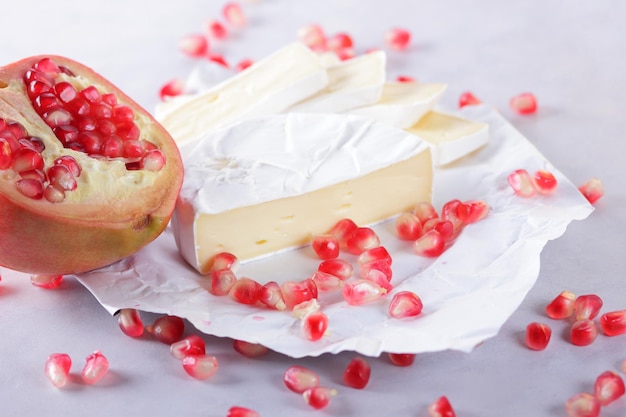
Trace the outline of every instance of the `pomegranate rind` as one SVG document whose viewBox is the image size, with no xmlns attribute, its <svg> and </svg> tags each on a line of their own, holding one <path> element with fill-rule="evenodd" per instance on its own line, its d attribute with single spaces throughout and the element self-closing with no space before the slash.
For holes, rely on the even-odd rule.
<svg viewBox="0 0 626 417">
<path fill-rule="evenodd" d="M 41 55 L 27 58 L 0 68 L 0 118 L 21 123 L 31 134 L 44 139 L 46 146 L 42 156 L 49 161 L 63 155 L 73 155 L 83 166 L 83 175 L 78 178 L 79 186 L 66 201 L 54 205 L 43 199 L 34 201 L 18 192 L 10 175 L 0 175 L 0 265 L 20 272 L 55 275 L 80 273 L 106 266 L 135 253 L 162 233 L 170 220 L 183 179 L 183 166 L 177 146 L 169 134 L 145 109 L 92 69 L 71 59 L 53 55 Z M 141 131 L 141 137 L 155 144 L 166 155 L 166 163 L 158 172 L 139 172 L 113 168 L 121 162 L 97 160 L 79 152 L 63 148 L 51 129 L 40 117 L 33 108 L 23 81 L 23 74 L 45 56 L 51 58 L 57 65 L 66 67 L 89 84 L 97 87 L 101 92 L 113 92 L 120 103 L 131 107 L 137 116 L 136 121 Z M 90 175 L 89 168 L 93 169 L 96 175 Z M 108 173 L 120 173 L 118 178 Z M 101 168 L 105 174 L 99 174 Z M 132 181 L 140 177 L 141 181 Z M 104 178 L 105 184 L 99 183 Z"/>
</svg>

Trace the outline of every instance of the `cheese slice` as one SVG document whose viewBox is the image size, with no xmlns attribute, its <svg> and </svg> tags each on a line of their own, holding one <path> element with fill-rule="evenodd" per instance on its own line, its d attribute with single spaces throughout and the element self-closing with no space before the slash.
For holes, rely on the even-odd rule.
<svg viewBox="0 0 626 417">
<path fill-rule="evenodd" d="M 447 88 L 447 84 L 435 83 L 426 83 L 410 82 L 406 83 L 398 82 L 388 82 L 384 85 L 380 99 L 376 103 L 355 108 L 348 111 L 351 114 L 361 115 L 386 124 L 400 128 L 410 128 L 415 124 L 438 103 L 441 97 Z"/>
<path fill-rule="evenodd" d="M 245 261 L 307 244 L 313 235 L 325 233 L 341 218 L 350 218 L 362 225 L 379 222 L 412 207 L 417 203 L 431 198 L 432 168 L 429 146 L 415 135 L 358 116 L 291 113 L 245 120 L 233 126 L 205 135 L 185 162 L 185 179 L 172 225 L 181 254 L 198 271 L 206 273 L 213 255 L 223 251 L 230 251 Z"/>
<path fill-rule="evenodd" d="M 169 132 L 177 143 L 183 155 L 193 146 L 191 142 L 199 136 L 219 127 L 233 123 L 243 118 L 266 114 L 279 113 L 326 87 L 328 80 L 326 69 L 316 54 L 302 44 L 294 43 L 283 48 L 227 80 L 205 91 L 177 100 L 173 100 L 169 105 L 161 106 L 156 116 L 159 121 Z"/>
<path fill-rule="evenodd" d="M 342 112 L 357 107 L 365 106 L 379 101 L 383 92 L 383 87 L 385 83 L 385 75 L 386 55 L 382 50 L 366 54 L 328 66 L 327 73 L 329 81 L 327 86 L 321 91 L 289 108 L 289 112 L 312 112 L 335 113 Z"/>
</svg>

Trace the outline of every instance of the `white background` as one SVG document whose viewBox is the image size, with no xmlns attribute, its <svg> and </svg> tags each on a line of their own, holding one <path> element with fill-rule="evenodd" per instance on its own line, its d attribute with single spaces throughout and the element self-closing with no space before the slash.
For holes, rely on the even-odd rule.
<svg viewBox="0 0 626 417">
<path fill-rule="evenodd" d="M 626 336 L 610 338 L 600 335 L 591 347 L 575 347 L 566 340 L 569 323 L 548 321 L 542 308 L 561 290 L 599 294 L 605 301 L 604 311 L 626 309 L 626 294 L 623 226 L 626 222 L 624 179 L 626 76 L 626 31 L 623 25 L 626 7 L 619 1 L 454 1 L 261 0 L 242 3 L 250 24 L 213 49 L 234 63 L 243 58 L 259 59 L 296 38 L 296 30 L 307 23 L 318 22 L 331 34 L 344 30 L 353 36 L 358 52 L 383 45 L 385 31 L 397 25 L 411 29 L 414 37 L 410 51 L 389 53 L 389 76 L 410 75 L 421 81 L 444 82 L 450 84 L 442 105 L 454 106 L 461 91 L 469 90 L 497 108 L 542 151 L 544 155 L 577 185 L 595 175 L 603 181 L 608 192 L 588 219 L 573 223 L 562 238 L 548 243 L 542 254 L 542 266 L 537 284 L 498 335 L 469 353 L 439 352 L 418 355 L 412 368 L 393 367 L 385 357 L 370 360 L 374 373 L 366 390 L 358 391 L 343 386 L 340 373 L 354 354 L 348 353 L 296 360 L 273 353 L 255 360 L 243 358 L 232 350 L 230 341 L 207 337 L 208 350 L 220 359 L 220 370 L 211 380 L 200 382 L 188 377 L 164 345 L 149 339 L 133 340 L 121 334 L 114 320 L 81 285 L 69 277 L 57 291 L 47 291 L 31 287 L 27 276 L 3 270 L 0 285 L 0 415 L 101 416 L 124 415 L 153 416 L 225 416 L 230 405 L 254 407 L 262 416 L 427 416 L 427 405 L 441 395 L 448 395 L 459 417 L 544 416 L 565 417 L 564 402 L 574 393 L 591 390 L 594 378 L 606 369 L 618 370 L 626 356 Z M 20 2 L 2 7 L 0 63 L 8 63 L 29 55 L 48 53 L 66 55 L 95 68 L 151 111 L 157 103 L 158 88 L 171 77 L 186 76 L 195 63 L 176 50 L 179 37 L 202 30 L 205 20 L 219 17 L 223 1 L 180 1 L 167 4 L 144 1 L 80 2 L 60 0 L 53 2 Z M 88 353 L 101 349 L 111 361 L 111 373 L 96 386 L 85 386 L 76 381 L 60 391 L 52 387 L 43 375 L 43 365 L 50 352 L 66 352 L 74 358 L 73 375 L 77 375 Z M 313 411 L 282 385 L 282 372 L 295 363 L 317 370 L 325 384 L 339 389 L 339 395 L 325 411 Z M 532 352 L 522 344 L 524 327 L 533 320 L 550 322 L 554 336 L 546 352 Z M 510 96 L 529 90 L 537 95 L 540 108 L 536 116 L 516 116 L 507 108 Z M 626 415 L 626 398 L 602 410 L 602 417 Z M 144 320 L 149 323 L 155 316 L 145 314 Z"/>
</svg>

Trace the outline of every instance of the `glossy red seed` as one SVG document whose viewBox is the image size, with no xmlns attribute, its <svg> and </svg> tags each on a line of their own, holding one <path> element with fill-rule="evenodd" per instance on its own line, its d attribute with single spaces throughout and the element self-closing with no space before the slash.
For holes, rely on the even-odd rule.
<svg viewBox="0 0 626 417">
<path fill-rule="evenodd" d="M 380 239 L 374 230 L 368 227 L 357 227 L 349 236 L 346 242 L 346 247 L 347 251 L 353 254 L 358 255 L 367 250 L 373 248 L 380 246 Z"/>
<path fill-rule="evenodd" d="M 13 159 L 12 167 L 15 171 L 19 173 L 32 170 L 37 169 L 41 170 L 44 166 L 44 161 L 42 156 L 40 152 L 34 150 L 29 148 L 21 148 L 14 154 Z"/>
<path fill-rule="evenodd" d="M 237 257 L 233 254 L 229 252 L 221 252 L 216 254 L 211 261 L 210 269 L 215 270 L 230 269 L 232 272 L 237 273 L 240 263 Z"/>
<path fill-rule="evenodd" d="M 211 284 L 210 291 L 212 295 L 221 296 L 228 295 L 237 281 L 237 278 L 234 272 L 229 269 L 223 269 L 219 270 L 212 270 L 210 273 Z"/>
<path fill-rule="evenodd" d="M 597 200 L 601 198 L 604 194 L 604 187 L 602 181 L 596 178 L 591 178 L 579 187 L 579 190 L 583 195 L 589 202 L 591 204 L 595 204 Z"/>
<path fill-rule="evenodd" d="M 413 243 L 412 247 L 414 252 L 418 255 L 426 257 L 435 257 L 439 256 L 444 252 L 445 248 L 446 240 L 442 236 L 437 230 L 429 230 Z"/>
<path fill-rule="evenodd" d="M 64 165 L 68 168 L 74 177 L 77 178 L 81 175 L 82 170 L 75 158 L 69 155 L 65 155 L 56 159 L 54 162 L 55 165 L 59 164 Z"/>
<path fill-rule="evenodd" d="M 49 356 L 44 365 L 44 372 L 47 378 L 55 387 L 60 388 L 66 385 L 68 378 L 72 362 L 70 356 L 64 353 L 54 353 Z"/>
<path fill-rule="evenodd" d="M 332 235 L 339 241 L 341 248 L 345 248 L 347 245 L 348 238 L 352 235 L 357 228 L 358 227 L 355 222 L 349 219 L 342 219 L 333 226 L 328 233 Z"/>
<path fill-rule="evenodd" d="M 419 238 L 422 234 L 422 224 L 419 218 L 414 213 L 406 212 L 399 215 L 395 222 L 395 228 L 397 236 L 402 240 L 406 240 L 413 241 Z"/>
<path fill-rule="evenodd" d="M 279 284 L 274 281 L 270 281 L 262 286 L 259 297 L 259 301 L 263 304 L 272 309 L 281 311 L 286 310 L 287 307 Z"/>
<path fill-rule="evenodd" d="M 477 105 L 482 104 L 482 101 L 475 96 L 472 92 L 467 91 L 467 92 L 462 93 L 459 97 L 459 101 L 458 102 L 459 108 L 462 108 L 469 105 Z"/>
<path fill-rule="evenodd" d="M 47 174 L 50 184 L 55 186 L 62 190 L 71 191 L 76 189 L 78 184 L 75 178 L 67 166 L 59 164 L 51 166 L 48 170 Z"/>
<path fill-rule="evenodd" d="M 250 278 L 245 277 L 241 277 L 234 283 L 230 291 L 230 294 L 233 299 L 239 303 L 248 305 L 252 305 L 259 301 L 261 293 L 262 285 L 256 281 Z"/>
<path fill-rule="evenodd" d="M 559 295 L 554 298 L 546 307 L 546 313 L 550 318 L 555 319 L 564 319 L 571 316 L 574 311 L 574 302 L 576 298 L 572 292 L 568 291 L 562 291 Z"/>
<path fill-rule="evenodd" d="M 317 341 L 321 339 L 324 335 L 328 327 L 329 321 L 327 315 L 321 311 L 316 311 L 306 315 L 301 322 L 301 329 L 304 336 L 309 340 L 313 341 Z"/>
<path fill-rule="evenodd" d="M 228 37 L 228 30 L 224 24 L 219 21 L 214 19 L 211 19 L 207 21 L 205 26 L 207 30 L 209 37 L 214 39 L 223 40 Z"/>
<path fill-rule="evenodd" d="M 37 61 L 33 66 L 36 70 L 40 71 L 48 77 L 48 78 L 53 79 L 57 77 L 61 72 L 60 68 L 56 65 L 52 59 L 46 57 Z"/>
<path fill-rule="evenodd" d="M 451 404 L 446 396 L 441 396 L 436 400 L 429 405 L 428 409 L 429 417 L 455 417 L 456 415 L 454 410 Z"/>
<path fill-rule="evenodd" d="M 359 277 L 366 279 L 371 279 L 371 275 L 372 271 L 376 271 L 382 273 L 384 281 L 390 282 L 393 276 L 393 273 L 390 262 L 384 259 L 373 259 L 366 262 L 359 262 Z M 375 278 L 374 281 L 378 281 Z"/>
<path fill-rule="evenodd" d="M 515 194 L 521 197 L 527 198 L 531 197 L 535 195 L 537 191 L 533 181 L 529 173 L 524 169 L 518 169 L 509 174 L 507 178 L 508 181 Z"/>
<path fill-rule="evenodd" d="M 105 376 L 108 371 L 109 367 L 109 361 L 100 351 L 96 351 L 90 355 L 86 357 L 86 362 L 81 372 L 81 376 L 84 383 L 89 384 L 95 384 Z"/>
<path fill-rule="evenodd" d="M 209 53 L 207 56 L 207 60 L 222 66 L 226 68 L 230 68 L 230 66 L 226 60 L 223 55 L 217 54 L 213 54 Z"/>
<path fill-rule="evenodd" d="M 332 398 L 338 394 L 337 390 L 335 389 L 321 386 L 317 386 L 309 389 L 303 392 L 303 397 L 306 403 L 315 409 L 322 409 L 328 406 Z"/>
<path fill-rule="evenodd" d="M 461 203 L 457 208 L 457 215 L 460 221 L 464 224 L 470 224 L 475 223 L 483 219 L 488 215 L 490 208 L 486 202 L 482 200 L 469 200 Z"/>
<path fill-rule="evenodd" d="M 390 254 L 387 249 L 383 246 L 379 246 L 372 248 L 368 249 L 361 253 L 357 258 L 357 264 L 360 266 L 371 264 L 373 262 L 380 262 L 385 264 L 389 266 L 392 264 L 392 258 Z"/>
<path fill-rule="evenodd" d="M 153 172 L 157 172 L 161 170 L 165 165 L 166 161 L 165 156 L 160 149 L 152 149 L 146 151 L 142 157 L 139 165 L 140 169 Z"/>
<path fill-rule="evenodd" d="M 312 243 L 312 247 L 316 255 L 321 259 L 325 260 L 330 259 L 337 258 L 340 252 L 340 246 L 338 240 L 334 236 L 329 234 L 330 235 L 320 235 L 314 237 Z"/>
<path fill-rule="evenodd" d="M 254 343 L 241 340 L 233 340 L 233 349 L 240 354 L 249 358 L 254 358 L 262 356 L 268 353 L 269 349 L 263 345 L 258 343 Z"/>
<path fill-rule="evenodd" d="M 592 395 L 588 393 L 580 393 L 574 395 L 567 400 L 565 404 L 565 409 L 569 417 L 599 417 L 601 406 L 598 400 Z"/>
<path fill-rule="evenodd" d="M 594 384 L 594 394 L 601 406 L 606 406 L 623 396 L 626 392 L 626 388 L 623 379 L 616 372 L 608 370 L 604 372 L 597 377 Z"/>
<path fill-rule="evenodd" d="M 322 292 L 326 292 L 336 290 L 341 288 L 343 284 L 343 280 L 336 275 L 320 271 L 317 271 L 312 274 L 311 278 L 315 283 L 318 290 Z"/>
<path fill-rule="evenodd" d="M 558 184 L 556 179 L 554 175 L 550 172 L 545 170 L 538 170 L 532 177 L 533 182 L 538 192 L 542 194 L 552 194 L 555 190 Z"/>
<path fill-rule="evenodd" d="M 235 71 L 240 72 L 246 69 L 254 64 L 254 61 L 250 59 L 241 59 L 235 66 Z"/>
<path fill-rule="evenodd" d="M 16 188 L 19 192 L 27 197 L 34 199 L 41 199 L 44 194 L 44 187 L 42 181 L 37 179 L 31 178 L 24 178 L 16 181 Z"/>
<path fill-rule="evenodd" d="M 599 313 L 603 304 L 602 299 L 598 295 L 594 294 L 585 294 L 577 297 L 574 302 L 574 312 L 576 320 L 588 319 L 593 320 Z"/>
<path fill-rule="evenodd" d="M 396 81 L 399 82 L 404 83 L 408 83 L 415 82 L 416 80 L 415 78 L 410 76 L 404 75 L 400 75 L 396 77 Z"/>
<path fill-rule="evenodd" d="M 572 326 L 570 330 L 570 340 L 572 344 L 579 346 L 585 346 L 589 345 L 594 342 L 597 336 L 597 328 L 595 324 L 592 320 L 588 319 L 582 319 L 575 322 Z"/>
<path fill-rule="evenodd" d="M 317 24 L 311 24 L 300 28 L 297 32 L 297 36 L 299 40 L 312 49 L 317 51 L 321 51 L 326 50 L 327 38 L 321 26 Z"/>
<path fill-rule="evenodd" d="M 163 343 L 169 345 L 182 339 L 185 327 L 184 322 L 180 317 L 168 315 L 165 315 L 157 318 L 152 324 L 146 326 L 146 331 L 154 336 L 158 340 Z"/>
<path fill-rule="evenodd" d="M 345 283 L 342 289 L 342 296 L 347 303 L 354 306 L 364 305 L 380 299 L 387 291 L 374 281 L 363 279 L 354 279 L 356 280 L 351 280 Z"/>
<path fill-rule="evenodd" d="M 318 271 L 331 274 L 336 276 L 343 281 L 344 281 L 351 277 L 353 273 L 353 267 L 351 263 L 345 260 L 341 259 L 332 259 L 321 262 L 318 267 Z"/>
<path fill-rule="evenodd" d="M 285 282 L 281 285 L 281 290 L 286 307 L 288 310 L 292 310 L 293 307 L 301 303 L 318 297 L 318 291 L 314 281 L 309 278 L 305 279 L 305 280 L 298 282 L 289 281 Z"/>
<path fill-rule="evenodd" d="M 43 197 L 48 201 L 52 203 L 57 203 L 61 202 L 65 200 L 65 191 L 53 185 L 48 184 L 45 188 Z"/>
<path fill-rule="evenodd" d="M 439 217 L 439 215 L 437 211 L 434 207 L 430 202 L 420 202 L 414 207 L 413 212 L 420 220 L 422 224 L 423 224 L 432 219 L 435 219 Z"/>
<path fill-rule="evenodd" d="M 400 291 L 394 295 L 388 307 L 388 313 L 391 317 L 400 319 L 405 318 L 416 317 L 422 312 L 423 306 L 422 301 L 418 295 L 409 291 Z"/>
<path fill-rule="evenodd" d="M 219 366 L 217 358 L 211 355 L 187 355 L 182 360 L 182 365 L 185 372 L 194 379 L 201 380 L 205 380 L 213 376 L 217 371 Z"/>
<path fill-rule="evenodd" d="M 260 414 L 253 410 L 248 408 L 238 406 L 234 406 L 230 408 L 229 408 L 228 412 L 227 417 L 260 417 Z"/>
<path fill-rule="evenodd" d="M 388 357 L 390 361 L 393 365 L 401 367 L 405 367 L 413 365 L 416 355 L 409 353 L 388 353 Z"/>
<path fill-rule="evenodd" d="M 537 111 L 537 100 L 533 93 L 523 93 L 518 95 L 511 98 L 509 104 L 511 109 L 515 112 L 522 115 L 532 114 Z"/>
<path fill-rule="evenodd" d="M 614 311 L 605 313 L 599 318 L 600 326 L 606 336 L 614 336 L 624 334 L 626 333 L 626 310 L 619 311 Z"/>
<path fill-rule="evenodd" d="M 53 289 L 58 288 L 62 284 L 64 276 L 62 275 L 50 275 L 38 274 L 34 274 L 30 276 L 31 280 L 31 284 L 37 287 L 47 289 Z"/>
<path fill-rule="evenodd" d="M 301 394 L 309 389 L 320 385 L 320 379 L 318 374 L 310 369 L 302 366 L 295 365 L 288 368 L 283 375 L 283 381 L 286 387 L 293 392 Z"/>
<path fill-rule="evenodd" d="M 124 334 L 128 336 L 136 338 L 142 336 L 144 332 L 144 327 L 139 310 L 131 308 L 126 308 L 120 310 L 118 314 L 118 325 Z"/>
<path fill-rule="evenodd" d="M 200 34 L 190 34 L 183 37 L 179 40 L 178 46 L 180 51 L 184 54 L 188 56 L 193 58 L 197 58 L 206 56 L 209 50 L 209 43 L 207 39 L 204 35 Z"/>
<path fill-rule="evenodd" d="M 392 49 L 400 51 L 407 49 L 410 43 L 411 39 L 411 34 L 408 30 L 401 28 L 393 28 L 386 33 L 384 39 L 387 46 Z"/>
<path fill-rule="evenodd" d="M 348 364 L 344 370 L 343 377 L 343 381 L 348 386 L 357 389 L 362 389 L 366 387 L 370 379 L 371 373 L 371 368 L 368 361 L 361 357 L 354 357 Z"/>
<path fill-rule="evenodd" d="M 526 331 L 526 344 L 530 349 L 539 351 L 544 350 L 547 346 L 550 340 L 551 336 L 551 328 L 547 324 L 535 322 L 527 324 Z"/>
<path fill-rule="evenodd" d="M 185 84 L 184 80 L 177 78 L 170 80 L 163 85 L 159 90 L 158 96 L 161 100 L 165 100 L 172 97 L 178 96 L 182 94 L 184 90 Z"/>
<path fill-rule="evenodd" d="M 327 40 L 327 46 L 329 50 L 335 51 L 339 51 L 345 48 L 349 48 L 353 47 L 353 39 L 349 34 L 342 32 L 330 36 Z"/>
<path fill-rule="evenodd" d="M 206 345 L 204 339 L 198 335 L 192 334 L 170 345 L 170 354 L 175 358 L 181 360 L 188 356 L 201 356 L 206 354 Z"/>
<path fill-rule="evenodd" d="M 247 24 L 247 20 L 245 15 L 239 3 L 235 2 L 229 2 L 224 5 L 222 10 L 225 20 L 230 24 L 235 27 L 243 27 Z"/>
</svg>

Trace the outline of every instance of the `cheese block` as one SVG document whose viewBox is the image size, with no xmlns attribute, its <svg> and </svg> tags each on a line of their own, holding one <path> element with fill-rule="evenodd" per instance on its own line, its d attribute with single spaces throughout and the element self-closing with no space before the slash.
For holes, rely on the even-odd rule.
<svg viewBox="0 0 626 417">
<path fill-rule="evenodd" d="M 282 112 L 292 105 L 318 92 L 329 84 L 326 69 L 316 54 L 302 44 L 294 43 L 281 49 L 234 76 L 208 90 L 172 101 L 157 108 L 156 116 L 159 121 L 169 132 L 178 144 L 183 156 L 193 146 L 193 142 L 199 135 L 248 117 Z"/>
<path fill-rule="evenodd" d="M 217 252 L 230 251 L 243 261 L 253 259 L 307 244 L 313 235 L 325 233 L 341 218 L 350 218 L 359 224 L 372 224 L 386 219 L 431 197 L 432 167 L 429 146 L 416 135 L 357 116 L 337 114 L 303 114 L 289 113 L 244 120 L 228 128 L 217 130 L 203 136 L 185 162 L 185 178 L 172 225 L 181 254 L 194 268 L 203 273 L 208 272 L 210 260 Z"/>
<path fill-rule="evenodd" d="M 328 84 L 324 89 L 289 108 L 288 112 L 312 112 L 337 113 L 375 103 L 380 100 L 385 82 L 385 76 L 386 54 L 381 51 L 376 51 L 327 66 Z"/>
</svg>

